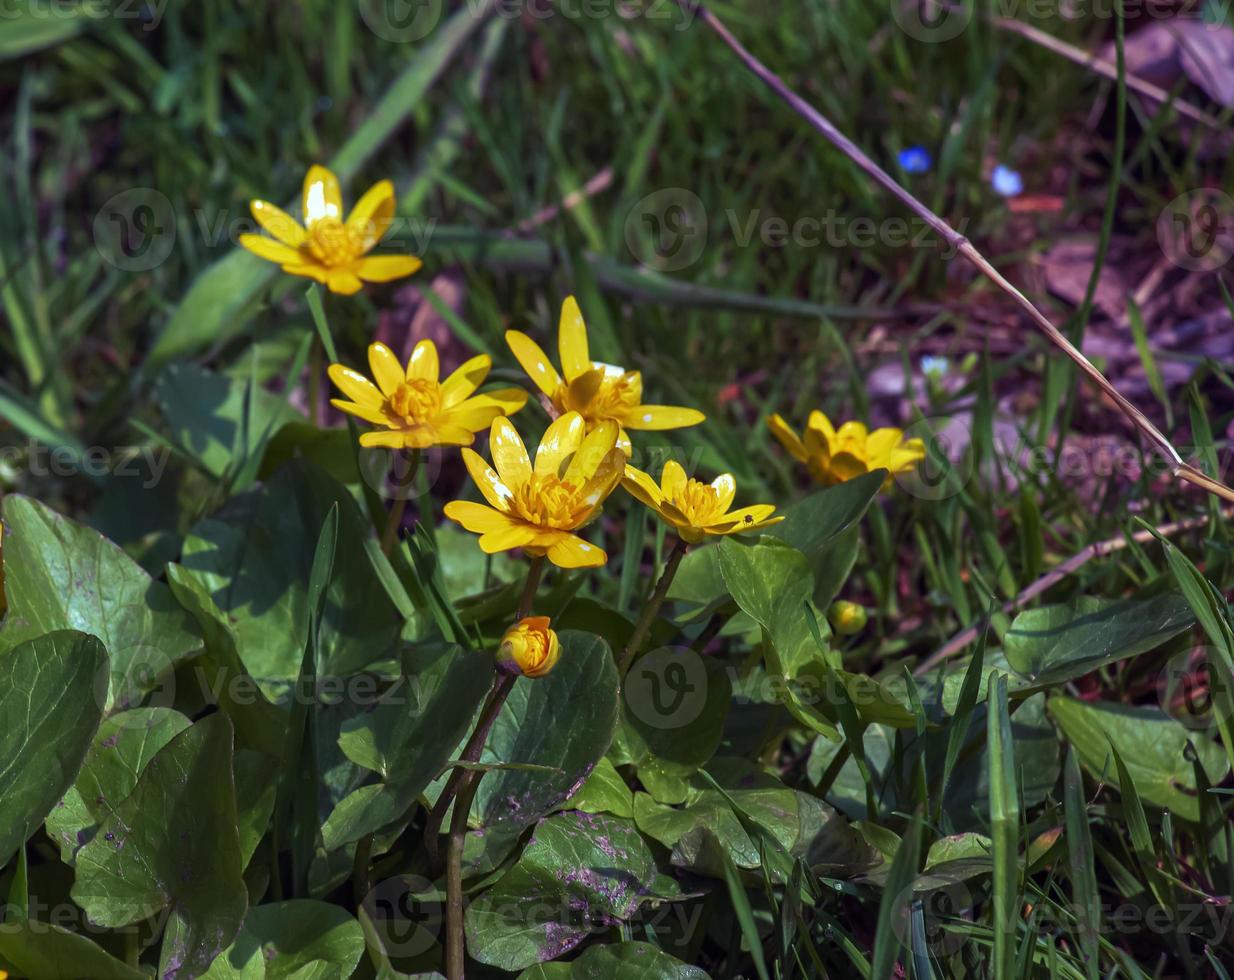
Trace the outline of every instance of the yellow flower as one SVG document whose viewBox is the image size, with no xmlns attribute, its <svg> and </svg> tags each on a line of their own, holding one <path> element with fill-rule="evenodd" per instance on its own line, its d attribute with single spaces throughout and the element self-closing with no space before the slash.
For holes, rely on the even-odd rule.
<svg viewBox="0 0 1234 980">
<path fill-rule="evenodd" d="M 537 448 L 534 469 L 524 445 L 513 425 L 502 417 L 492 423 L 489 447 L 496 467 L 495 471 L 477 453 L 465 448 L 462 455 L 470 474 L 490 506 L 466 501 L 453 501 L 444 508 L 445 515 L 480 536 L 479 545 L 488 554 L 519 548 L 534 556 L 547 556 L 556 566 L 568 568 L 602 566 L 608 558 L 603 550 L 572 533 L 592 519 L 621 478 L 625 455 L 616 446 L 619 428 L 612 420 L 600 423 L 588 434 L 582 415 L 570 412 L 551 423 Z"/>
<path fill-rule="evenodd" d="M 619 444 L 629 455 L 630 443 L 624 430 L 668 430 L 697 425 L 706 419 L 702 412 L 683 407 L 642 404 L 642 373 L 590 360 L 586 328 L 577 300 L 571 296 L 563 304 L 559 327 L 559 351 L 563 373 L 558 373 L 541 347 L 526 334 L 515 330 L 506 331 L 506 340 L 516 358 L 532 380 L 548 397 L 558 413 L 577 412 L 586 420 L 589 431 L 603 421 L 611 420 L 621 425 Z"/>
<path fill-rule="evenodd" d="M 772 517 L 775 505 L 756 505 L 730 511 L 736 488 L 732 474 L 723 474 L 709 484 L 689 478 L 680 464 L 670 459 L 664 466 L 659 487 L 649 474 L 627 465 L 623 485 L 627 491 L 653 510 L 666 522 L 676 529 L 682 540 L 693 545 L 708 536 L 720 536 L 756 530 L 781 522 L 783 517 Z"/>
<path fill-rule="evenodd" d="M 386 179 L 373 186 L 358 202 L 348 218 L 343 221 L 342 199 L 337 177 L 325 167 L 314 164 L 305 177 L 302 202 L 304 226 L 280 208 L 261 199 L 249 202 L 254 218 L 273 238 L 257 234 L 243 234 L 239 243 L 257 256 L 280 264 L 285 272 L 311 278 L 326 285 L 332 292 L 351 296 L 362 288 L 362 281 L 385 282 L 412 275 L 423 264 L 417 257 L 405 255 L 366 256 L 388 231 L 395 212 L 395 193 L 392 183 Z"/>
<path fill-rule="evenodd" d="M 532 678 L 543 678 L 552 670 L 560 658 L 560 643 L 556 632 L 550 628 L 550 618 L 545 616 L 524 618 L 506 632 L 498 650 L 498 669 L 506 673 L 519 674 Z"/>
<path fill-rule="evenodd" d="M 331 381 L 351 400 L 331 399 L 334 407 L 385 429 L 360 435 L 361 446 L 418 449 L 438 445 L 471 445 L 475 433 L 490 425 L 496 417 L 515 413 L 526 404 L 527 393 L 519 388 L 499 389 L 482 395 L 471 395 L 491 371 L 491 359 L 485 354 L 470 359 L 443 381 L 439 382 L 439 357 L 433 341 L 425 339 L 416 344 L 405 371 L 389 347 L 377 342 L 369 346 L 369 364 L 377 385 L 358 372 L 337 363 L 327 369 Z"/>
<path fill-rule="evenodd" d="M 887 469 L 889 473 L 883 489 L 888 488 L 896 474 L 912 471 L 926 456 L 925 444 L 919 438 L 905 439 L 903 431 L 897 428 L 881 428 L 869 433 L 863 422 L 849 421 L 835 429 L 825 414 L 816 410 L 811 413 L 803 440 L 777 413 L 768 419 L 768 425 L 773 435 L 795 459 L 805 464 L 816 481 L 827 486 L 838 484 L 877 469 Z"/>
</svg>

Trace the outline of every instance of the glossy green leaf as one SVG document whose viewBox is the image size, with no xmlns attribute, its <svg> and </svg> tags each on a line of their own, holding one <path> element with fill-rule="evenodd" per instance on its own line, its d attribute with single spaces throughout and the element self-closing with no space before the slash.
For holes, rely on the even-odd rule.
<svg viewBox="0 0 1234 980">
<path fill-rule="evenodd" d="M 320 469 L 298 459 L 283 467 L 259 489 L 235 498 L 212 517 L 198 524 L 185 542 L 181 564 L 186 574 L 204 586 L 235 632 L 240 660 L 275 703 L 288 701 L 300 671 L 309 622 L 308 590 L 315 543 L 330 508 L 339 506 L 339 531 L 334 573 L 329 586 L 321 633 L 320 675 L 341 678 L 395 658 L 400 624 L 396 609 L 378 582 L 362 541 L 373 532 L 349 493 Z"/>
<path fill-rule="evenodd" d="M 0 866 L 4 865 L 40 825 L 49 812 L 76 779 L 99 724 L 109 661 L 102 644 L 94 637 L 65 630 L 30 640 L 0 655 L 0 777 Z"/>
<path fill-rule="evenodd" d="M 468 905 L 465 921 L 469 954 L 480 962 L 515 971 L 565 954 L 590 936 L 597 918 L 628 919 L 638 908 L 657 874 L 653 854 L 630 821 L 574 811 L 549 817 L 536 827 L 533 837 L 512 870 Z"/>
<path fill-rule="evenodd" d="M 285 424 L 302 419 L 284 398 L 259 386 L 253 392 L 247 379 L 217 374 L 188 363 L 171 364 L 160 374 L 153 392 L 175 445 L 214 477 L 234 476 L 246 459 L 259 452 L 266 442 Z"/>
<path fill-rule="evenodd" d="M 373 706 L 343 722 L 337 743 L 352 762 L 378 775 L 381 780 L 356 789 L 338 803 L 323 827 L 324 845 L 331 850 L 382 828 L 405 816 L 416 800 L 455 755 L 457 746 L 468 737 L 476 713 L 489 690 L 492 673 L 492 654 L 448 645 L 424 645 L 413 650 L 410 671 L 379 698 Z"/>
<path fill-rule="evenodd" d="M 1055 685 L 1086 674 L 1107 663 L 1130 658 L 1153 649 L 1192 626 L 1195 620 L 1185 599 L 1178 594 L 1165 594 L 1148 598 L 1111 601 L 1085 597 L 1068 606 L 1047 606 L 1023 612 L 1016 617 L 1004 639 L 1005 657 L 1013 669 L 1039 687 Z"/>
<path fill-rule="evenodd" d="M 339 906 L 313 900 L 293 900 L 250 908 L 235 942 L 217 957 L 203 976 L 207 980 L 327 980 L 351 977 L 364 951 L 364 936 L 359 922 Z"/>
<path fill-rule="evenodd" d="M 1194 752 L 1212 784 L 1218 784 L 1229 771 L 1229 763 L 1222 748 L 1202 732 L 1194 732 L 1156 708 L 1140 708 L 1105 702 L 1085 702 L 1065 697 L 1056 697 L 1049 701 L 1049 711 L 1064 735 L 1075 748 L 1084 767 L 1093 775 L 1117 786 L 1118 774 L 1110 748 L 1115 747 L 1133 778 L 1140 797 L 1147 803 L 1166 808 L 1182 819 L 1198 822 L 1200 816 L 1194 769 L 1186 761 L 1187 753 Z"/>
<path fill-rule="evenodd" d="M 589 947 L 576 959 L 568 963 L 538 964 L 520 973 L 518 980 L 707 980 L 708 975 L 703 970 L 689 965 L 647 942 L 628 941 Z"/>
<path fill-rule="evenodd" d="M 129 797 L 121 803 L 77 855 L 77 876 L 71 895 L 95 924 L 114 928 L 135 923 L 152 916 L 167 914 L 159 969 L 165 974 L 199 975 L 236 937 L 247 909 L 232 766 L 232 729 L 225 715 L 214 713 L 178 735 L 151 758 Z"/>
<path fill-rule="evenodd" d="M 151 758 L 173 738 L 191 725 L 189 719 L 179 712 L 164 707 L 148 707 L 117 713 L 103 721 L 89 748 L 77 779 L 47 819 L 47 831 L 60 846 L 62 859 L 71 865 L 78 849 L 95 836 L 98 826 L 108 819 L 133 790 L 141 773 Z"/>
<path fill-rule="evenodd" d="M 568 630 L 560 632 L 561 657 L 555 669 L 544 679 L 521 678 L 516 684 L 491 731 L 481 762 L 528 762 L 555 768 L 555 773 L 515 770 L 493 772 L 480 782 L 473 815 L 488 830 L 519 830 L 551 812 L 578 791 L 613 741 L 618 711 L 618 682 L 613 656 L 607 642 L 591 634 Z"/>
<path fill-rule="evenodd" d="M 0 925 L 0 966 L 10 971 L 14 977 L 26 977 L 47 980 L 149 980 L 149 975 L 115 958 L 86 936 L 47 922 L 20 920 Z"/>
<path fill-rule="evenodd" d="M 139 703 L 144 694 L 160 685 L 177 664 L 198 654 L 203 644 L 187 614 L 178 606 L 166 585 L 155 581 L 119 547 L 89 528 L 76 524 L 29 497 L 9 495 L 3 501 L 5 584 L 10 610 L 0 631 L 0 645 L 8 646 L 56 630 L 72 629 L 96 635 L 105 645 L 111 663 L 107 707 L 128 707 Z"/>
</svg>

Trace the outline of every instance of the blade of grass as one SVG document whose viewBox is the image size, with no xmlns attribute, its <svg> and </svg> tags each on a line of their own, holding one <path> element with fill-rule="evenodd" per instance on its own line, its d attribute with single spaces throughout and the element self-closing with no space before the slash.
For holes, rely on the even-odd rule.
<svg viewBox="0 0 1234 980">
<path fill-rule="evenodd" d="M 1019 850 L 1020 808 L 1013 739 L 1008 709 L 1007 677 L 1000 673 L 987 697 L 987 741 L 989 753 L 988 790 L 993 854 L 992 912 L 994 937 L 993 976 L 1012 977 L 1016 948 L 1016 927 L 1019 902 Z"/>
</svg>

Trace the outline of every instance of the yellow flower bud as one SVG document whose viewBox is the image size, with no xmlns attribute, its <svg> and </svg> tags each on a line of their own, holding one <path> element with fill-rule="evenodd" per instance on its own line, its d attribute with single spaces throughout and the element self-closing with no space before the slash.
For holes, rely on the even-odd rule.
<svg viewBox="0 0 1234 980">
<path fill-rule="evenodd" d="M 550 628 L 550 617 L 527 617 L 509 629 L 504 635 L 497 654 L 497 666 L 503 672 L 523 675 L 532 678 L 543 678 L 554 668 L 560 656 L 560 643 L 556 632 Z"/>
<path fill-rule="evenodd" d="M 866 609 L 857 603 L 842 600 L 833 603 L 828 612 L 828 618 L 832 626 L 838 634 L 845 636 L 851 636 L 860 632 L 865 628 L 868 618 Z"/>
</svg>

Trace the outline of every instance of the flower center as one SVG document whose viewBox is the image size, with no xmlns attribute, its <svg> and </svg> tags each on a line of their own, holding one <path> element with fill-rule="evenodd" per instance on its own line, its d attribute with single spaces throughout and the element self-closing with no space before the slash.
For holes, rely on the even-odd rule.
<svg viewBox="0 0 1234 980">
<path fill-rule="evenodd" d="M 421 424 L 430 420 L 439 414 L 441 406 L 440 386 L 434 381 L 418 378 L 403 382 L 388 399 L 389 411 L 395 415 L 397 419 L 409 425 Z"/>
<path fill-rule="evenodd" d="M 564 530 L 574 530 L 587 515 L 587 509 L 579 497 L 578 489 L 554 475 L 532 474 L 525 484 L 515 491 L 512 508 L 524 521 L 535 526 Z"/>
<path fill-rule="evenodd" d="M 363 253 L 362 243 L 359 235 L 355 234 L 340 219 L 333 217 L 324 217 L 313 223 L 308 229 L 308 238 L 306 244 L 309 252 L 317 261 L 329 267 L 344 267 Z"/>
<path fill-rule="evenodd" d="M 722 512 L 717 493 L 713 487 L 705 483 L 691 479 L 679 491 L 671 503 L 694 525 L 700 526 L 720 516 Z"/>
<path fill-rule="evenodd" d="M 640 404 L 641 394 L 641 385 L 636 384 L 635 375 L 631 373 L 623 373 L 619 375 L 609 375 L 605 377 L 591 402 L 590 411 L 593 416 L 616 419 L 624 418 L 631 410 Z"/>
</svg>

